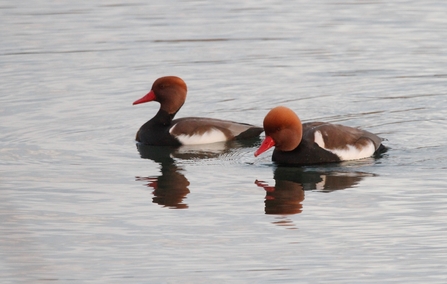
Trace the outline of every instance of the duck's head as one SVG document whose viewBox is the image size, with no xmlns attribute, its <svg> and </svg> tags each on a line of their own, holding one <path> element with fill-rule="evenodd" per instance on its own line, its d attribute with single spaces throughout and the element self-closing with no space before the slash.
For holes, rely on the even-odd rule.
<svg viewBox="0 0 447 284">
<path fill-rule="evenodd" d="M 292 151 L 300 144 L 302 137 L 302 125 L 298 116 L 289 108 L 282 106 L 278 106 L 269 111 L 269 112 L 264 119 L 263 124 L 266 137 L 254 155 L 257 156 L 274 146 L 281 151 Z"/>
<path fill-rule="evenodd" d="M 187 87 L 185 82 L 181 78 L 174 76 L 165 76 L 157 79 L 153 84 L 151 89 L 149 93 L 134 102 L 133 105 L 139 104 L 152 101 L 156 101 L 160 103 L 160 109 L 164 110 L 170 114 L 175 114 L 181 107 L 185 101 L 187 92 Z"/>
</svg>

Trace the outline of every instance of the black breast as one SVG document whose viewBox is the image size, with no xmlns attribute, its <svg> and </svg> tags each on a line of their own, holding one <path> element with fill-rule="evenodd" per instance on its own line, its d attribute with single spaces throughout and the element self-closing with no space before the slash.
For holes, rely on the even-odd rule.
<svg viewBox="0 0 447 284">
<path fill-rule="evenodd" d="M 278 164 L 289 165 L 294 165 L 298 166 L 316 164 L 336 162 L 340 162 L 340 158 L 333 153 L 328 151 L 321 148 L 315 143 L 306 139 L 303 139 L 297 148 L 291 151 L 280 151 L 275 148 L 272 157 L 272 161 Z"/>
<path fill-rule="evenodd" d="M 138 131 L 136 135 L 136 140 L 141 143 L 148 145 L 159 146 L 181 146 L 179 140 L 174 137 L 169 133 L 169 129 L 171 128 L 172 116 L 161 109 L 157 114 L 157 115 L 143 125 Z"/>
</svg>

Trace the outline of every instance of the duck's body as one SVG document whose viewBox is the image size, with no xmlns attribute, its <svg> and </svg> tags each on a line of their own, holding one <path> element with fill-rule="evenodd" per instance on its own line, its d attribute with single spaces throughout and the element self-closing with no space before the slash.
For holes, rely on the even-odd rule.
<svg viewBox="0 0 447 284">
<path fill-rule="evenodd" d="M 248 124 L 211 118 L 195 117 L 189 117 L 174 119 L 174 117 L 185 101 L 187 89 L 183 80 L 174 76 L 158 78 L 154 83 L 150 92 L 142 98 L 133 103 L 137 104 L 152 101 L 156 101 L 160 102 L 160 109 L 156 115 L 139 129 L 136 135 L 136 140 L 147 145 L 166 146 L 196 145 L 226 141 L 237 139 L 244 139 L 258 136 L 263 130 L 263 128 Z"/>
<path fill-rule="evenodd" d="M 211 118 L 195 117 L 188 117 L 171 120 L 169 115 L 165 114 L 158 115 L 150 120 L 141 127 L 136 136 L 136 141 L 149 145 L 181 146 L 182 145 L 192 145 L 212 143 L 232 140 L 237 139 L 244 139 L 258 136 L 263 130 L 252 125 L 229 121 Z"/>
<path fill-rule="evenodd" d="M 356 128 L 335 124 L 320 122 L 311 122 L 302 124 L 294 112 L 287 108 L 283 107 L 278 107 L 273 109 L 269 112 L 264 120 L 264 126 L 266 133 L 266 137 L 260 148 L 256 151 L 255 157 L 270 148 L 276 146 L 271 159 L 278 164 L 293 165 L 305 165 L 337 162 L 361 159 L 373 156 L 375 153 L 383 151 L 386 148 L 381 144 L 382 139 L 376 135 L 367 131 Z"/>
</svg>

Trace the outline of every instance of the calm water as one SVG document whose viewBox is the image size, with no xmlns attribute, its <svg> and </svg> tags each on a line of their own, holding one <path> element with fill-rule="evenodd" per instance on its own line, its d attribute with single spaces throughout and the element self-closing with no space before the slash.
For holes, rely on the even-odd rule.
<svg viewBox="0 0 447 284">
<path fill-rule="evenodd" d="M 204 1 L 138 1 L 86 1 L 0 1 L 0 9 L 0 253 L 0 279 L 2 283 L 88 282 L 95 283 L 329 283 L 445 283 L 447 279 L 447 17 L 447 3 L 439 1 L 227 1 L 218 4 Z M 132 106 L 132 102 L 147 92 L 154 80 L 163 75 L 182 76 L 189 86 L 188 100 L 177 116 L 206 116 L 261 124 L 265 114 L 274 106 L 285 105 L 295 110 L 304 121 L 319 120 L 363 127 L 386 138 L 390 150 L 381 158 L 324 166 L 285 169 L 271 164 L 269 152 L 255 159 L 252 155 L 260 141 L 210 145 L 205 148 L 182 148 L 175 151 L 145 147 L 137 149 L 134 139 L 135 131 L 158 110 L 158 103 Z"/>
</svg>

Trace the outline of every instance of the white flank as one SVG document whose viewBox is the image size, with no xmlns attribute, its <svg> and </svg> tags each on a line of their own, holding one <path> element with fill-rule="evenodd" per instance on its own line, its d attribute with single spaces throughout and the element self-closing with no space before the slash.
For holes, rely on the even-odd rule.
<svg viewBox="0 0 447 284">
<path fill-rule="evenodd" d="M 325 149 L 335 154 L 340 157 L 341 160 L 353 160 L 365 158 L 369 157 L 373 155 L 375 151 L 375 147 L 373 143 L 374 142 L 369 142 L 366 146 L 360 149 L 359 149 L 352 145 L 347 145 L 347 149 Z"/>
<path fill-rule="evenodd" d="M 315 131 L 314 138 L 315 143 L 320 147 L 324 149 L 337 155 L 342 161 L 353 160 L 361 159 L 369 157 L 373 155 L 375 151 L 375 147 L 373 142 L 369 141 L 367 145 L 359 149 L 353 145 L 346 145 L 346 148 L 340 149 L 331 149 L 325 148 L 325 144 L 322 135 L 320 131 Z"/>
<path fill-rule="evenodd" d="M 210 130 L 200 135 L 199 134 L 193 135 L 185 135 L 183 134 L 175 137 L 184 145 L 192 145 L 205 144 L 219 142 L 225 141 L 228 139 L 227 138 L 224 133 L 219 130 L 215 129 L 210 129 Z"/>
<path fill-rule="evenodd" d="M 176 153 L 182 154 L 195 153 L 204 153 L 204 152 L 218 154 L 223 152 L 226 148 L 227 147 L 225 142 L 214 142 L 216 143 L 203 144 L 187 145 L 183 145 L 177 149 Z"/>
<path fill-rule="evenodd" d="M 318 146 L 324 149 L 325 149 L 325 145 L 322 135 L 320 131 L 315 131 L 314 136 L 314 142 L 318 144 Z"/>
</svg>

